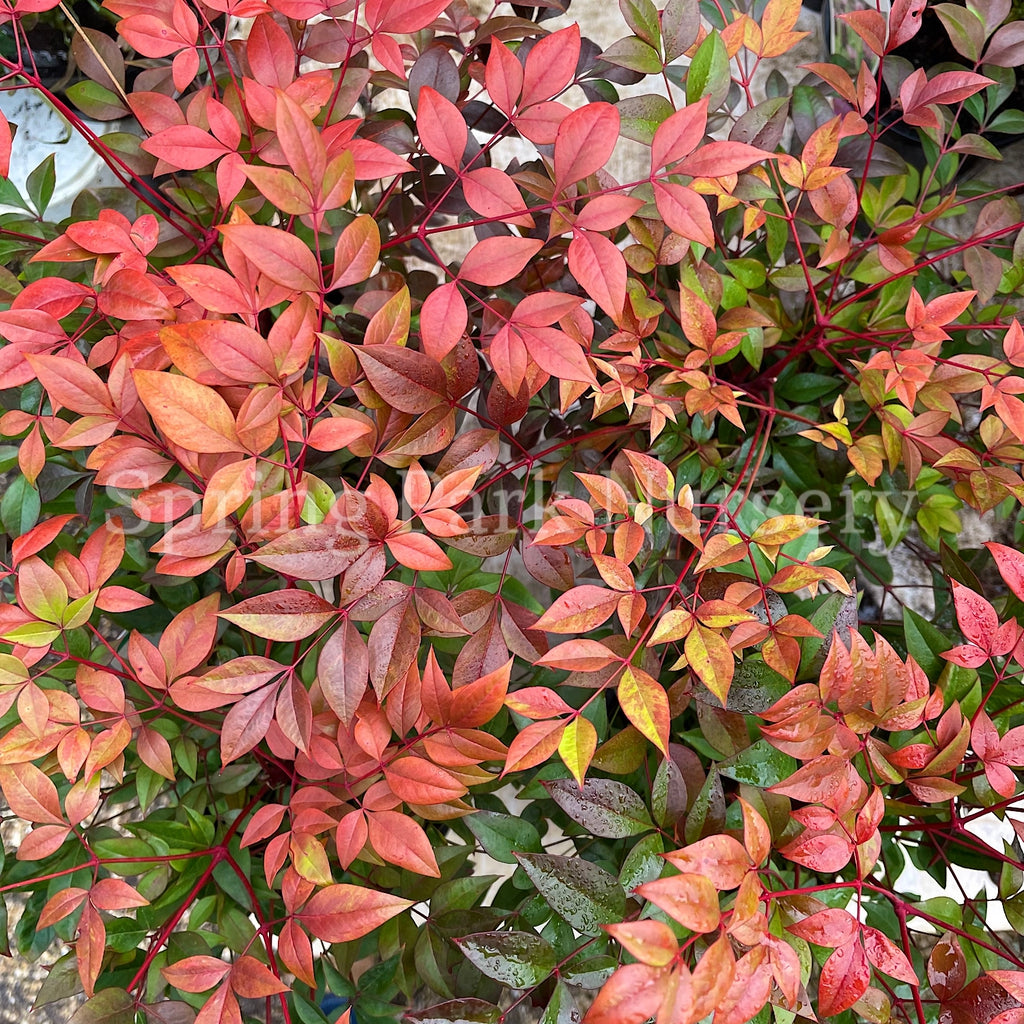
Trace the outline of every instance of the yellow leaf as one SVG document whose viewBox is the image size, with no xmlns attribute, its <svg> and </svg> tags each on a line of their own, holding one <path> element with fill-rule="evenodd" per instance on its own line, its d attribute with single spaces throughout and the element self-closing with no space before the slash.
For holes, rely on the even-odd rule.
<svg viewBox="0 0 1024 1024">
<path fill-rule="evenodd" d="M 619 681 L 617 693 L 620 705 L 634 726 L 667 756 L 670 716 L 668 698 L 660 683 L 641 669 L 627 667 Z"/>
<path fill-rule="evenodd" d="M 597 745 L 597 733 L 593 724 L 581 715 L 569 722 L 566 726 L 558 746 L 559 755 L 578 783 L 582 787 Z"/>
</svg>

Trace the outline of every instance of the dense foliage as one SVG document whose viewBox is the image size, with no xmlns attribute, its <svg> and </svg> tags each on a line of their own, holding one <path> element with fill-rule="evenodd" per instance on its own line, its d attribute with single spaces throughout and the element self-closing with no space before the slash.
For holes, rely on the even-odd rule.
<svg viewBox="0 0 1024 1024">
<path fill-rule="evenodd" d="M 347 1000 L 351 1020 L 500 1021 L 685 1024 L 834 1018 L 954 1024 L 1019 1024 L 1024 1017 L 1024 958 L 993 912 L 1024 934 L 1022 838 L 993 850 L 975 824 L 1018 808 L 1024 753 L 1024 556 L 1017 549 L 1024 484 L 1024 331 L 1014 317 L 1024 279 L 1023 176 L 984 177 L 1024 115 L 1004 108 L 1024 59 L 1024 21 L 1006 22 L 1010 0 L 938 5 L 961 64 L 919 70 L 891 52 L 918 31 L 922 0 L 845 16 L 870 64 L 813 63 L 795 88 L 771 68 L 798 40 L 799 3 L 620 0 L 625 36 L 602 52 L 572 25 L 549 32 L 546 6 L 474 13 L 460 0 L 103 0 L 114 29 L 85 27 L 61 4 L 79 74 L 58 96 L 44 87 L 26 44 L 1 60 L 7 86 L 39 90 L 91 141 L 123 186 L 80 196 L 59 224 L 46 217 L 55 177 L 47 159 L 20 193 L 7 179 L 13 132 L 0 118 L 0 255 L 4 599 L 0 609 L 0 788 L 24 836 L 8 841 L 0 891 L 21 901 L 11 944 L 26 958 L 66 942 L 39 995 L 44 1003 L 84 994 L 77 1024 L 230 1024 L 244 1020 L 325 1021 L 324 994 Z M 924 899 L 906 865 L 956 887 L 964 867 L 986 872 L 989 887 Z M 54 0 L 8 0 L 0 17 L 18 41 Z M 619 182 L 607 165 L 625 139 L 643 153 L 636 176 Z M 933 581 L 908 604 L 892 564 L 923 567 Z M 100 138 L 94 119 L 121 122 Z"/>
</svg>

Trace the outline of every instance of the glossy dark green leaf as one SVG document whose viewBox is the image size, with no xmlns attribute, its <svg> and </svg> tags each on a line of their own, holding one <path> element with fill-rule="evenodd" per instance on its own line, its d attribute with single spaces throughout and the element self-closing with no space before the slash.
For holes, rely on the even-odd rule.
<svg viewBox="0 0 1024 1024">
<path fill-rule="evenodd" d="M 625 913 L 625 895 L 617 878 L 599 866 L 577 856 L 573 857 L 542 854 L 519 854 L 517 859 L 552 909 L 581 933 L 591 935 L 600 934 L 600 925 L 621 921 Z"/>
<path fill-rule="evenodd" d="M 33 527 L 38 520 L 41 508 L 40 494 L 23 475 L 18 473 L 6 488 L 0 503 L 0 520 L 6 533 L 12 537 L 21 536 Z"/>
<path fill-rule="evenodd" d="M 26 189 L 34 207 L 40 215 L 44 214 L 52 198 L 56 183 L 55 162 L 55 155 L 51 153 L 30 172 L 26 180 Z"/>
<path fill-rule="evenodd" d="M 512 931 L 493 931 L 468 935 L 455 941 L 469 960 L 485 975 L 507 986 L 520 989 L 535 986 L 547 978 L 556 966 L 557 956 L 552 946 L 537 934 Z"/>
<path fill-rule="evenodd" d="M 640 834 L 654 827 L 642 797 L 624 783 L 608 779 L 587 778 L 582 788 L 572 780 L 566 779 L 549 782 L 546 786 L 552 797 L 569 817 L 595 835 L 607 838 L 621 838 Z"/>
<path fill-rule="evenodd" d="M 732 758 L 721 762 L 718 766 L 720 773 L 728 778 L 764 789 L 768 788 L 788 778 L 798 767 L 795 759 L 770 745 L 767 740 L 761 739 Z"/>
<path fill-rule="evenodd" d="M 524 819 L 489 811 L 480 811 L 468 817 L 465 822 L 486 852 L 498 862 L 512 864 L 517 862 L 512 852 L 539 852 L 542 848 L 539 834 L 534 826 Z"/>
</svg>

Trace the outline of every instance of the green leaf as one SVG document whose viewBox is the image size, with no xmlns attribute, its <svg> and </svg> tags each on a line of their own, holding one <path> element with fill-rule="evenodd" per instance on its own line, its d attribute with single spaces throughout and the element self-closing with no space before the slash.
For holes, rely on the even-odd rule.
<svg viewBox="0 0 1024 1024">
<path fill-rule="evenodd" d="M 68 1022 L 68 1024 L 135 1024 L 135 1008 L 133 999 L 125 990 L 110 988 L 97 993 L 83 1004 Z"/>
<path fill-rule="evenodd" d="M 686 79 L 686 97 L 688 105 L 697 103 L 705 96 L 709 97 L 709 110 L 715 110 L 725 99 L 731 83 L 728 52 L 717 30 L 712 30 L 699 47 L 689 67 Z"/>
<path fill-rule="evenodd" d="M 11 481 L 0 500 L 0 522 L 8 535 L 13 538 L 21 537 L 37 523 L 41 508 L 40 494 L 21 473 Z"/>
<path fill-rule="evenodd" d="M 26 188 L 33 205 L 40 216 L 44 214 L 52 198 L 56 183 L 55 164 L 55 156 L 51 152 L 28 176 L 26 182 Z"/>
<path fill-rule="evenodd" d="M 297 992 L 293 990 L 291 998 L 297 1020 L 304 1024 L 325 1024 L 327 1018 L 318 1007 Z"/>
<path fill-rule="evenodd" d="M 656 49 L 636 36 L 630 36 L 617 41 L 601 54 L 601 59 L 608 63 L 645 74 L 657 74 L 663 69 L 663 63 Z"/>
<path fill-rule="evenodd" d="M 0 178 L 0 206 L 11 206 L 18 207 L 30 213 L 31 209 L 19 192 L 16 186 L 7 178 Z"/>
<path fill-rule="evenodd" d="M 581 933 L 591 935 L 600 934 L 600 925 L 621 921 L 625 913 L 625 896 L 618 880 L 599 866 L 581 858 L 541 854 L 518 854 L 517 859 L 553 910 Z"/>
<path fill-rule="evenodd" d="M 916 612 L 908 608 L 904 608 L 903 620 L 907 651 L 916 661 L 929 678 L 933 678 L 942 672 L 947 663 L 940 655 L 954 646 L 938 629 Z"/>
<path fill-rule="evenodd" d="M 80 81 L 68 87 L 66 94 L 75 106 L 89 117 L 98 120 L 114 120 L 125 115 L 128 111 L 115 93 L 93 81 Z"/>
<path fill-rule="evenodd" d="M 600 988 L 620 965 L 616 958 L 606 954 L 575 959 L 567 965 L 561 973 L 564 980 L 575 987 L 590 990 Z"/>
<path fill-rule="evenodd" d="M 619 8 L 628 26 L 634 33 L 651 46 L 656 47 L 660 45 L 661 37 L 658 10 L 650 0 L 619 0 Z"/>
<path fill-rule="evenodd" d="M 757 714 L 768 709 L 790 689 L 791 685 L 786 678 L 766 664 L 758 657 L 747 657 L 737 666 L 727 699 L 727 709 L 746 714 Z"/>
<path fill-rule="evenodd" d="M 664 851 L 664 846 L 660 835 L 655 833 L 642 838 L 628 853 L 620 869 L 619 882 L 624 892 L 630 892 L 638 886 L 659 877 L 665 864 L 661 856 Z"/>
<path fill-rule="evenodd" d="M 466 823 L 486 852 L 500 863 L 516 864 L 513 852 L 540 852 L 542 848 L 539 834 L 536 828 L 528 821 L 508 815 L 487 811 L 480 811 L 466 818 Z"/>
<path fill-rule="evenodd" d="M 625 137 L 649 146 L 658 128 L 674 111 L 666 97 L 656 94 L 644 94 L 623 99 L 616 104 L 620 115 L 620 133 Z"/>
<path fill-rule="evenodd" d="M 719 772 L 728 778 L 764 789 L 783 781 L 791 776 L 797 767 L 797 762 L 793 757 L 778 750 L 769 744 L 767 740 L 761 739 L 733 757 L 719 764 Z"/>
<path fill-rule="evenodd" d="M 560 980 L 556 985 L 554 993 L 547 1006 L 539 1024 L 573 1024 L 580 1019 L 579 1012 L 572 995 L 571 990 Z"/>
<path fill-rule="evenodd" d="M 494 931 L 471 934 L 455 941 L 467 958 L 472 963 L 485 975 L 509 987 L 520 989 L 530 988 L 541 983 L 553 972 L 557 963 L 557 958 L 554 948 L 540 936 L 532 933 L 509 931 Z"/>
<path fill-rule="evenodd" d="M 406 1013 L 403 1018 L 423 1024 L 497 1024 L 504 1018 L 498 1006 L 480 999 L 470 998 L 452 1000 L 421 1010 Z"/>
<path fill-rule="evenodd" d="M 623 838 L 647 832 L 654 826 L 643 800 L 633 789 L 616 780 L 592 778 L 585 781 L 581 788 L 570 779 L 555 780 L 545 785 L 555 801 L 569 817 L 595 835 L 607 838 Z"/>
</svg>

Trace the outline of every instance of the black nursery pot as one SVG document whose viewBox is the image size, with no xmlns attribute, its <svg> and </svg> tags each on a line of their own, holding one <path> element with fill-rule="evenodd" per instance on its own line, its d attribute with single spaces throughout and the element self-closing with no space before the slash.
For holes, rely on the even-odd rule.
<svg viewBox="0 0 1024 1024">
<path fill-rule="evenodd" d="M 968 68 L 966 60 L 953 46 L 939 17 L 929 5 L 921 15 L 921 28 L 912 39 L 893 50 L 887 57 L 898 57 L 908 62 L 913 69 L 924 69 L 930 78 L 939 71 Z M 928 161 L 915 128 L 892 116 L 892 126 L 886 137 L 887 143 L 912 165 L 920 170 Z M 980 125 L 967 109 L 963 109 L 957 121 L 962 134 L 981 134 L 999 150 L 1024 139 L 1024 134 L 995 131 L 979 132 Z M 834 0 L 822 0 L 822 30 L 825 54 L 831 57 L 839 47 L 835 25 L 836 13 L 833 6 Z M 1013 92 L 1002 105 L 1003 110 L 1024 110 L 1024 67 L 1013 68 L 1015 79 Z M 891 103 L 889 90 L 883 81 L 880 98 L 882 107 L 887 108 Z M 878 58 L 867 53 L 868 62 L 877 68 Z"/>
</svg>

